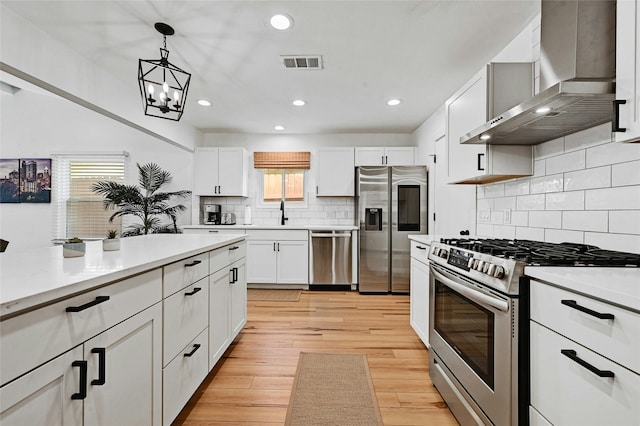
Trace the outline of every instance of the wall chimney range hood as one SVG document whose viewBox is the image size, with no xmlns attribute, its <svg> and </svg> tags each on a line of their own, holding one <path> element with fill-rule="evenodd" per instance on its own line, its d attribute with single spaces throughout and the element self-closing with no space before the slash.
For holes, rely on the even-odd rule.
<svg viewBox="0 0 640 426">
<path fill-rule="evenodd" d="M 612 121 L 615 96 L 615 26 L 616 6 L 615 1 L 596 1 L 588 0 L 570 1 L 542 0 L 541 8 L 540 92 L 532 98 L 493 118 L 460 138 L 461 143 L 472 144 L 534 145 Z"/>
</svg>

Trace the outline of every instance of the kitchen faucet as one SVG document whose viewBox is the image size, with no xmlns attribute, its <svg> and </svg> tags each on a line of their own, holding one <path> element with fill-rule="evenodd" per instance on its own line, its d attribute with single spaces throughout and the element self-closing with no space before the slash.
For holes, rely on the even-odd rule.
<svg viewBox="0 0 640 426">
<path fill-rule="evenodd" d="M 281 225 L 285 225 L 285 221 L 289 220 L 287 219 L 289 218 L 285 217 L 284 206 L 284 200 L 282 200 L 280 205 L 280 209 L 282 213 L 281 214 Z"/>
</svg>

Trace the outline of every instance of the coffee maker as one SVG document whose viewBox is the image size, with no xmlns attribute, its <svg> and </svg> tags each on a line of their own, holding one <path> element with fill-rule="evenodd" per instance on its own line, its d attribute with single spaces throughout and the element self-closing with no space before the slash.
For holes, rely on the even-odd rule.
<svg viewBox="0 0 640 426">
<path fill-rule="evenodd" d="M 208 225 L 221 225 L 221 205 L 215 204 L 204 204 L 203 207 L 203 224 Z"/>
</svg>

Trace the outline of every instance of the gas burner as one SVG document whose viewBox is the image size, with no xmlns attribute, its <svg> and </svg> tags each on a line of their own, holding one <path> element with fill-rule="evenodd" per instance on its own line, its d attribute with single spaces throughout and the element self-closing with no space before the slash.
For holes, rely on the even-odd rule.
<svg viewBox="0 0 640 426">
<path fill-rule="evenodd" d="M 479 239 L 457 238 L 448 239 L 442 238 L 441 243 L 475 252 L 517 261 L 536 266 L 599 266 L 603 267 L 620 266 L 640 267 L 640 254 L 628 253 L 601 249 L 597 246 L 574 243 L 552 243 L 528 240 L 488 239 Z"/>
</svg>

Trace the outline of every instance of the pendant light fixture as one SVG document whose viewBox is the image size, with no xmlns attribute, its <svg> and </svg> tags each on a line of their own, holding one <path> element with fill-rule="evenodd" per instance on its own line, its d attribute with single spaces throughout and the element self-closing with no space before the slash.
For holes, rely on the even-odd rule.
<svg viewBox="0 0 640 426">
<path fill-rule="evenodd" d="M 155 23 L 154 28 L 163 35 L 163 48 L 160 48 L 161 58 L 156 60 L 139 60 L 138 78 L 144 109 L 145 115 L 177 121 L 181 118 L 183 113 L 190 81 L 191 74 L 179 68 L 168 61 L 169 52 L 166 45 L 166 37 L 176 33 L 172 27 L 164 23 Z"/>
</svg>

